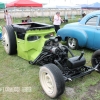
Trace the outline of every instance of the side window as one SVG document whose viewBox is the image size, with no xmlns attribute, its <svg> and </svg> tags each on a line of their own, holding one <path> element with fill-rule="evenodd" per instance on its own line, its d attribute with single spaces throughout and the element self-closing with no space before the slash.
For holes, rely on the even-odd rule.
<svg viewBox="0 0 100 100">
<path fill-rule="evenodd" d="M 26 39 L 29 41 L 34 41 L 39 39 L 41 37 L 39 36 L 30 36 Z"/>
<path fill-rule="evenodd" d="M 96 26 L 98 17 L 97 16 L 90 18 L 86 23 L 86 25 L 91 25 Z"/>
</svg>

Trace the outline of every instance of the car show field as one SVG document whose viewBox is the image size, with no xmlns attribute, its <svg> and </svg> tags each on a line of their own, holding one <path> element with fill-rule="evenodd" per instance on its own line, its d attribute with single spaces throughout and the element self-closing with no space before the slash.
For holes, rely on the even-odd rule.
<svg viewBox="0 0 100 100">
<path fill-rule="evenodd" d="M 38 73 L 39 71 L 39 66 L 31 65 L 25 60 L 15 55 L 10 56 L 7 54 L 6 54 L 2 45 L 0 41 L 0 67 L 0 75 L 2 76 L 0 79 L 2 84 L 0 85 L 0 89 L 2 89 L 4 88 L 5 90 L 2 90 L 0 93 L 1 94 L 0 99 L 2 100 L 2 98 L 10 100 L 14 99 L 15 100 L 22 99 L 29 100 L 33 100 L 37 99 L 38 100 L 42 99 L 51 100 L 66 100 L 66 98 L 69 100 L 79 100 L 89 99 L 93 98 L 97 100 L 99 100 L 100 94 L 100 88 L 99 90 L 100 84 L 100 77 L 99 73 L 94 72 L 82 78 L 81 78 L 74 80 L 71 82 L 66 83 L 65 88 L 65 90 L 62 96 L 61 96 L 56 99 L 50 99 L 43 91 L 40 84 L 39 79 Z M 85 55 L 84 55 L 86 59 L 86 64 L 87 66 L 91 66 L 91 61 L 90 63 L 91 55 L 95 52 L 88 49 L 84 49 Z M 9 92 L 12 90 L 7 90 L 6 91 L 7 87 L 10 89 L 15 88 L 13 87 L 17 87 L 21 90 L 20 91 L 14 92 L 15 91 Z M 21 89 L 27 87 L 31 87 L 31 91 L 27 92 L 21 91 L 23 90 Z M 81 51 L 82 50 L 75 50 L 73 51 L 74 55 L 79 55 Z M 96 81 L 93 81 L 94 80 Z"/>
<path fill-rule="evenodd" d="M 91 74 L 92 70 L 99 71 L 99 58 L 98 53 L 99 55 L 100 51 L 95 52 L 89 49 L 83 48 L 79 50 L 72 50 L 71 53 L 67 46 L 65 46 L 60 43 L 61 40 L 57 37 L 53 37 L 54 35 L 54 30 L 52 25 L 37 23 L 31 23 L 27 24 L 20 24 L 9 26 L 5 26 L 3 29 L 3 42 L 2 40 L 3 45 L 0 44 L 1 49 L 0 50 L 0 64 L 1 68 L 0 72 L 2 84 L 0 85 L 1 93 L 0 99 L 17 100 L 53 100 L 50 98 L 55 98 L 55 100 L 66 100 L 66 98 L 69 100 L 82 100 L 87 99 L 89 100 L 94 99 L 99 100 L 100 96 L 100 91 L 99 86 L 100 88 L 100 77 L 99 73 L 95 72 L 92 73 Z M 74 80 L 74 78 L 78 76 L 81 72 L 85 72 L 81 74 L 85 77 L 82 77 Z M 91 58 L 93 58 L 93 62 L 91 65 Z M 84 58 L 82 53 L 80 52 L 84 51 Z M 66 73 L 66 71 L 69 75 L 67 78 Z M 87 70 L 89 75 L 84 76 L 87 73 Z M 70 53 L 73 56 L 69 56 L 69 52 Z M 64 81 L 69 81 L 65 83 L 64 82 Z M 72 63 L 75 61 L 77 63 Z M 95 64 L 95 60 L 96 58 L 96 62 Z M 64 66 L 63 68 L 60 66 Z M 93 67 L 92 69 L 92 65 L 94 65 Z M 68 66 L 65 65 L 68 64 Z M 86 62 L 85 60 L 86 57 Z M 43 67 L 38 67 L 41 66 Z"/>
</svg>

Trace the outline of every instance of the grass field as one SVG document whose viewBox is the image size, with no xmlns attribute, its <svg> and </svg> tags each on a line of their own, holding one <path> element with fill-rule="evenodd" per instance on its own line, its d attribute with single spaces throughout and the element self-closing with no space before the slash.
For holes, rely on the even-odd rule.
<svg viewBox="0 0 100 100">
<path fill-rule="evenodd" d="M 0 40 L 0 100 L 52 100 L 54 99 L 50 99 L 44 92 L 41 87 L 39 80 L 39 76 L 38 74 L 39 70 L 39 66 L 31 65 L 25 60 L 21 58 L 16 55 L 12 55 L 12 56 L 6 54 L 2 45 L 2 43 Z M 67 82 L 66 85 L 66 87 L 64 93 L 58 98 L 53 100 L 100 100 L 100 74 L 96 72 L 94 72 L 84 77 L 76 79 L 71 82 Z M 94 51 L 89 49 L 83 48 L 82 49 L 73 51 L 74 55 L 80 55 L 80 54 L 83 49 L 85 53 L 86 63 L 87 66 L 91 66 L 91 55 L 92 55 Z M 3 25 L 6 23 L 2 22 L 1 25 Z M 16 22 L 20 20 L 21 19 L 17 19 Z M 63 23 L 61 27 L 63 27 L 64 24 Z M 49 23 L 48 20 L 47 22 Z M 37 20 L 39 20 L 38 18 Z"/>
</svg>

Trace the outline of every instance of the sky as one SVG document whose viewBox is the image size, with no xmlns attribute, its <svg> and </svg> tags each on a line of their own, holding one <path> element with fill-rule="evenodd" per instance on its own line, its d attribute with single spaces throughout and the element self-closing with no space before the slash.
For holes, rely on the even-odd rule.
<svg viewBox="0 0 100 100">
<path fill-rule="evenodd" d="M 56 1 L 60 3 L 61 2 L 65 2 L 66 1 L 69 5 L 69 3 L 72 4 L 91 4 L 95 2 L 99 2 L 100 4 L 100 0 L 31 0 L 34 1 L 41 3 L 48 3 Z M 13 1 L 16 1 L 14 0 L 0 0 L 0 2 L 9 3 Z"/>
</svg>

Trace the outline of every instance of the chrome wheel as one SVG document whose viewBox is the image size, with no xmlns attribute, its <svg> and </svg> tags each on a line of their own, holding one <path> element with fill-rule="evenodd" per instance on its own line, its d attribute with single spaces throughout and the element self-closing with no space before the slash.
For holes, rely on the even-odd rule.
<svg viewBox="0 0 100 100">
<path fill-rule="evenodd" d="M 78 45 L 77 40 L 74 38 L 68 38 L 67 43 L 68 47 L 72 49 L 77 49 Z"/>
</svg>

